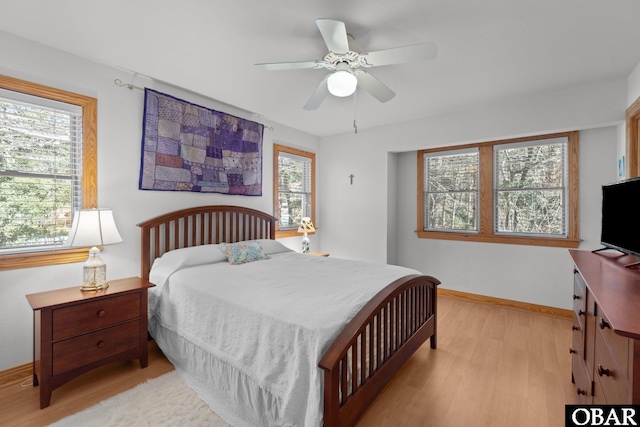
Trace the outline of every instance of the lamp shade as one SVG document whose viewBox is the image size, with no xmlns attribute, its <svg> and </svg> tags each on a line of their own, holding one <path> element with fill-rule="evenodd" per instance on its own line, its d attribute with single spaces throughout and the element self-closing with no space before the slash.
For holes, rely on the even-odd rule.
<svg viewBox="0 0 640 427">
<path fill-rule="evenodd" d="M 65 244 L 67 246 L 79 247 L 92 246 L 101 246 L 119 243 L 123 241 L 117 229 L 111 209 L 82 209 L 75 212 L 71 230 Z"/>
<path fill-rule="evenodd" d="M 306 217 L 302 217 L 301 223 L 298 229 L 298 233 L 312 233 L 316 231 L 314 226 L 310 218 Z"/>
<path fill-rule="evenodd" d="M 344 97 L 352 95 L 356 90 L 358 81 L 355 75 L 350 72 L 349 66 L 343 63 L 339 63 L 336 68 L 336 71 L 327 78 L 327 85 L 328 89 L 331 94 L 338 97 Z"/>
</svg>

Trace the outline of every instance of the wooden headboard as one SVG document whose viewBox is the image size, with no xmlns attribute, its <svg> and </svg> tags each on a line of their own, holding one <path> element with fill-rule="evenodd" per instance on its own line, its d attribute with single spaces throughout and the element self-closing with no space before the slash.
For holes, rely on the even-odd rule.
<svg viewBox="0 0 640 427">
<path fill-rule="evenodd" d="M 149 272 L 154 260 L 166 252 L 177 249 L 208 244 L 217 244 L 222 242 L 231 243 L 247 240 L 260 239 L 275 239 L 276 217 L 250 208 L 234 206 L 202 206 L 170 212 L 137 224 L 141 229 L 141 278 L 149 279 Z"/>
</svg>

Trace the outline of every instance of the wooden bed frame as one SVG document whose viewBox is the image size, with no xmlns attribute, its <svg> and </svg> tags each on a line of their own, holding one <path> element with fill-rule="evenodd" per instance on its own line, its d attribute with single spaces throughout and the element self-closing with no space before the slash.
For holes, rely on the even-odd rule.
<svg viewBox="0 0 640 427">
<path fill-rule="evenodd" d="M 441 283 L 433 277 L 420 275 L 410 275 L 399 279 L 390 284 L 365 305 L 348 324 L 319 361 L 319 367 L 324 370 L 324 426 L 329 427 L 355 425 L 358 419 L 393 376 L 422 344 L 429 338 L 431 348 L 436 349 L 436 334 L 437 286 Z M 228 243 L 256 239 L 275 239 L 276 218 L 268 214 L 248 208 L 233 206 L 202 206 L 168 213 L 137 224 L 141 229 L 141 276 L 148 280 L 152 262 L 164 253 L 176 249 L 207 244 Z"/>
</svg>

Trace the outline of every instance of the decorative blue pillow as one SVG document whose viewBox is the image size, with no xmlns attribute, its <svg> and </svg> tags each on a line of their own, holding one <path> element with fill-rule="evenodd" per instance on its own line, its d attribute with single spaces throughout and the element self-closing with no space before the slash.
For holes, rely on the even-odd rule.
<svg viewBox="0 0 640 427">
<path fill-rule="evenodd" d="M 242 264 L 259 260 L 269 259 L 264 253 L 260 245 L 254 241 L 244 241 L 225 245 L 224 251 L 229 263 L 233 265 Z"/>
</svg>

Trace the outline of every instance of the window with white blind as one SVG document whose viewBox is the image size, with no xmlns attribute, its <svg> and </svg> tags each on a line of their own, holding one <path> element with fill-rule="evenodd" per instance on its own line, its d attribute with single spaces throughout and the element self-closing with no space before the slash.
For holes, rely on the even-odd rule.
<svg viewBox="0 0 640 427">
<path fill-rule="evenodd" d="M 283 237 L 289 235 L 297 235 L 297 230 L 303 217 L 310 217 L 315 225 L 315 154 L 286 146 L 274 144 L 274 216 L 278 217 L 277 237 Z"/>
<path fill-rule="evenodd" d="M 59 245 L 65 240 L 70 229 L 73 211 L 82 207 L 81 193 L 82 159 L 82 112 L 79 107 L 8 91 L 0 90 L 0 202 L 0 249 L 23 248 L 28 249 Z"/>
<path fill-rule="evenodd" d="M 0 75 L 0 269 L 7 269 L 49 264 L 80 261 L 76 256 L 77 249 L 62 248 L 62 244 L 68 235 L 74 211 L 83 207 L 96 207 L 95 138 L 96 99 L 6 77 Z M 82 250 L 82 256 L 86 259 L 86 251 Z M 55 252 L 55 259 L 50 256 Z"/>
<path fill-rule="evenodd" d="M 577 247 L 579 242 L 578 219 L 578 132 L 565 133 L 482 143 L 462 146 L 424 150 L 418 151 L 418 237 L 427 238 L 568 247 Z"/>
</svg>

